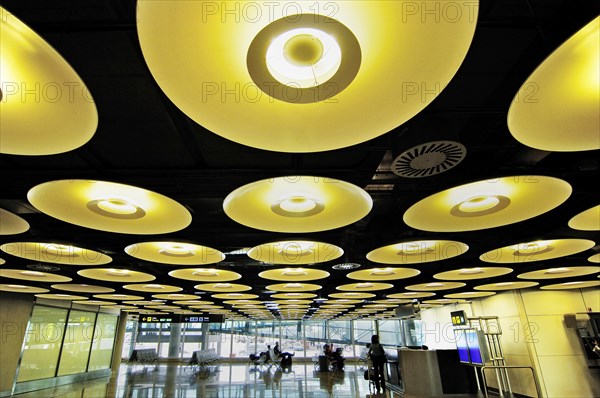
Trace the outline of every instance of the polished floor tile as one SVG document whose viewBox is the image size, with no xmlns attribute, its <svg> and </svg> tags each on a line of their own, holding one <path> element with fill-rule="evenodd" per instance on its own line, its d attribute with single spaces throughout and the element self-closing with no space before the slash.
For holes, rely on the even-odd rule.
<svg viewBox="0 0 600 398">
<path fill-rule="evenodd" d="M 372 394 L 373 387 L 363 377 L 363 371 L 353 365 L 347 366 L 346 371 L 328 372 L 315 372 L 312 364 L 294 364 L 289 371 L 277 370 L 273 367 L 269 368 L 258 368 L 244 364 L 222 364 L 218 367 L 198 372 L 194 369 L 179 365 L 165 365 L 144 367 L 122 365 L 118 373 L 112 377 L 16 395 L 15 398 L 50 398 L 54 397 L 67 398 L 233 398 L 359 398 L 382 397 L 397 398 L 401 396 L 389 391 L 385 394 Z"/>
</svg>

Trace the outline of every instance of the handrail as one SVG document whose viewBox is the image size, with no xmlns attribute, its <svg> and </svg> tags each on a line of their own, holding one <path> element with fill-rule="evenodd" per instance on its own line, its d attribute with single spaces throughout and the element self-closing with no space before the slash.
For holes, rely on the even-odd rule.
<svg viewBox="0 0 600 398">
<path fill-rule="evenodd" d="M 482 376 L 484 397 L 488 398 L 487 383 L 485 373 L 485 369 L 506 369 L 525 368 L 530 369 L 532 372 L 534 382 L 536 389 L 537 394 L 539 398 L 543 397 L 536 373 L 533 367 L 531 366 L 504 365 L 503 366 L 495 365 L 487 365 L 481 367 L 481 372 Z"/>
</svg>

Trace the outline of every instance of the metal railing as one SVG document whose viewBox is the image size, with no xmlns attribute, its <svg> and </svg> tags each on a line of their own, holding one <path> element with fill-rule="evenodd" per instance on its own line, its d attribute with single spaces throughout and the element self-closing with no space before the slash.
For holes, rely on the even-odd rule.
<svg viewBox="0 0 600 398">
<path fill-rule="evenodd" d="M 543 397 L 538 379 L 534 369 L 530 366 L 516 366 L 504 365 L 498 366 L 494 365 L 492 366 L 485 366 L 481 367 L 481 371 L 484 397 L 487 398 L 489 397 L 488 392 L 487 382 L 485 374 L 485 370 L 490 369 L 505 369 L 503 370 L 521 368 L 525 369 L 530 369 L 532 373 L 537 395 L 539 398 Z M 503 396 L 502 390 L 500 388 L 500 396 Z"/>
</svg>

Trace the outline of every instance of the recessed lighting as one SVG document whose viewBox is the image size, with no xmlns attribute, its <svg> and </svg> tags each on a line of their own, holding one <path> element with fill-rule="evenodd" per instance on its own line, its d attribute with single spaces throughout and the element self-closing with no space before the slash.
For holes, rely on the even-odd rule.
<svg viewBox="0 0 600 398">
<path fill-rule="evenodd" d="M 560 267 L 558 268 L 553 268 L 549 269 L 544 272 L 546 274 L 555 274 L 568 273 L 572 271 L 568 268 L 564 267 Z"/>
<path fill-rule="evenodd" d="M 341 263 L 333 266 L 332 265 L 332 269 L 339 270 L 348 270 L 355 269 L 361 267 L 361 264 L 355 263 Z"/>
<path fill-rule="evenodd" d="M 477 274 L 484 273 L 484 271 L 483 269 L 479 267 L 474 267 L 476 268 L 465 268 L 460 270 L 459 273 L 460 274 Z"/>
<path fill-rule="evenodd" d="M 282 273 L 282 275 L 291 276 L 298 276 L 307 275 L 307 273 L 304 269 L 300 268 L 296 269 L 285 269 Z"/>
<path fill-rule="evenodd" d="M 19 274 L 30 276 L 39 277 L 45 277 L 46 275 L 44 273 L 36 271 L 23 271 Z"/>
<path fill-rule="evenodd" d="M 431 282 L 433 283 L 428 283 L 424 285 L 427 287 L 441 287 L 445 285 L 443 283 L 435 282 Z"/>
<path fill-rule="evenodd" d="M 369 273 L 372 275 L 383 275 L 381 276 L 388 275 L 393 275 L 394 273 L 394 271 L 390 268 L 384 268 L 382 269 L 374 269 Z"/>
<path fill-rule="evenodd" d="M 138 219 L 143 217 L 147 214 L 143 209 L 135 204 L 129 199 L 115 196 L 115 197 L 102 198 L 93 200 L 87 203 L 87 208 L 94 213 L 111 218 L 124 219 Z"/>
</svg>

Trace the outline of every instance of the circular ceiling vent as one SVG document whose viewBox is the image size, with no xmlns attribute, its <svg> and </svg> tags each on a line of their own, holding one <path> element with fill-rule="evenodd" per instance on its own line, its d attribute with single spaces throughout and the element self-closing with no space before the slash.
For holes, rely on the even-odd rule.
<svg viewBox="0 0 600 398">
<path fill-rule="evenodd" d="M 348 270 L 355 269 L 361 267 L 361 265 L 357 263 L 341 263 L 333 266 L 332 267 L 333 269 L 338 270 Z"/>
<path fill-rule="evenodd" d="M 454 167 L 462 161 L 466 155 L 466 148 L 460 143 L 453 141 L 442 140 L 425 143 L 413 147 L 403 152 L 394 158 L 391 166 L 393 173 L 399 176 L 409 178 L 416 178 L 432 176 L 446 171 Z"/>
</svg>

